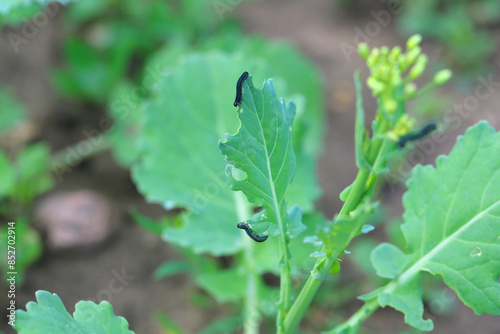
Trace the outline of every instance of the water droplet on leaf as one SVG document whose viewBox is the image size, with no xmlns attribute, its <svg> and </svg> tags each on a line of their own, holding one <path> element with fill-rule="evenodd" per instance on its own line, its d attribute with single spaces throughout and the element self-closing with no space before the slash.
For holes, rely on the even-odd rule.
<svg viewBox="0 0 500 334">
<path fill-rule="evenodd" d="M 479 256 L 483 255 L 482 254 L 482 252 L 481 248 L 477 247 L 475 247 L 475 248 L 471 250 L 470 255 L 474 257 Z"/>
</svg>

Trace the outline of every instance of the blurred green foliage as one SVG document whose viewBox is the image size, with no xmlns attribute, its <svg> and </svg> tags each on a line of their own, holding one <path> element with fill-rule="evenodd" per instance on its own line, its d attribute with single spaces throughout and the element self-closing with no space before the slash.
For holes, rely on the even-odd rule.
<svg viewBox="0 0 500 334">
<path fill-rule="evenodd" d="M 50 157 L 50 151 L 48 145 L 44 143 L 34 143 L 17 149 L 10 147 L 0 148 L 0 217 L 2 217 L 2 224 L 0 228 L 0 269 L 4 275 L 10 271 L 17 271 L 16 282 L 19 286 L 24 281 L 24 271 L 42 254 L 42 244 L 38 232 L 29 225 L 30 209 L 35 198 L 51 189 L 54 184 L 49 165 Z M 0 90 L 0 104 L 2 108 L 0 115 L 0 136 L 5 136 L 8 130 L 15 131 L 16 125 L 25 120 L 25 109 L 8 91 Z M 15 270 L 8 270 L 7 263 L 8 222 L 14 222 L 15 228 Z"/>
<path fill-rule="evenodd" d="M 101 103 L 107 100 L 110 90 L 124 82 L 137 79 L 144 58 L 159 47 L 179 39 L 191 45 L 211 34 L 218 23 L 213 15 L 206 14 L 212 12 L 210 0 L 165 1 L 161 0 L 142 1 L 130 0 L 91 0 L 78 2 L 70 6 L 64 16 L 65 25 L 69 28 L 71 37 L 64 42 L 65 65 L 61 68 L 54 70 L 52 77 L 54 84 L 62 95 L 78 99 Z"/>
<path fill-rule="evenodd" d="M 479 71 L 485 70 L 488 59 L 496 48 L 494 35 L 500 21 L 500 2 L 496 0 L 464 0 L 454 1 L 440 0 L 436 1 L 432 0 L 417 1 L 403 0 L 401 4 L 402 8 L 401 13 L 396 17 L 401 30 L 406 35 L 418 33 L 437 40 L 444 46 L 444 61 L 453 66 L 457 73 L 472 75 Z"/>
</svg>

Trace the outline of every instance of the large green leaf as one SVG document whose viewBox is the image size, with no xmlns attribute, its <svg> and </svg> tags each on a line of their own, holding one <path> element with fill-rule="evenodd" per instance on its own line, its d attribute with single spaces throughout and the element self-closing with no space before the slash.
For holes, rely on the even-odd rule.
<svg viewBox="0 0 500 334">
<path fill-rule="evenodd" d="M 218 255 L 234 253 L 241 248 L 241 233 L 236 227 L 238 220 L 235 195 L 229 188 L 229 182 L 224 172 L 225 164 L 219 153 L 217 142 L 226 131 L 237 128 L 237 119 L 232 117 L 234 108 L 232 104 L 234 98 L 236 78 L 245 70 L 258 74 L 264 72 L 265 64 L 240 57 L 231 57 L 218 53 L 213 53 L 208 55 L 194 54 L 183 59 L 179 65 L 169 70 L 169 74 L 158 85 L 155 96 L 145 104 L 141 161 L 133 166 L 133 177 L 140 190 L 149 201 L 160 203 L 167 209 L 179 207 L 188 210 L 181 215 L 184 225 L 180 228 L 167 228 L 164 233 L 164 238 L 179 245 L 192 248 L 196 253 L 206 252 Z"/>
<path fill-rule="evenodd" d="M 416 166 L 408 183 L 408 191 L 404 197 L 405 214 L 402 229 L 408 244 L 408 255 L 392 244 L 382 244 L 372 252 L 372 261 L 380 276 L 395 279 L 378 294 L 379 304 L 383 306 L 389 305 L 405 313 L 405 318 L 407 323 L 421 330 L 432 330 L 432 320 L 422 320 L 423 308 L 419 283 L 421 271 L 425 271 L 442 276 L 447 285 L 454 289 L 461 300 L 478 314 L 485 313 L 500 314 L 500 179 L 500 136 L 487 122 L 482 122 L 466 130 L 466 134 L 458 139 L 457 143 L 449 156 L 442 156 L 437 159 L 436 166 Z"/>
<path fill-rule="evenodd" d="M 82 334 L 134 334 L 128 328 L 128 322 L 122 317 L 114 315 L 112 307 L 107 301 L 103 301 L 98 305 L 90 301 L 81 301 L 76 304 L 73 317 L 67 312 L 65 307 L 58 295 L 42 290 L 36 292 L 37 303 L 33 302 L 29 302 L 26 306 L 27 311 L 21 310 L 16 310 L 16 322 L 15 329 L 21 334 L 65 334 L 69 333 Z"/>
<path fill-rule="evenodd" d="M 287 201 L 292 204 L 299 205 L 304 212 L 310 212 L 314 210 L 314 201 L 320 196 L 321 191 L 317 184 L 316 175 L 316 159 L 323 149 L 323 139 L 325 127 L 324 116 L 324 100 L 319 71 L 311 62 L 294 47 L 287 43 L 267 40 L 261 37 L 245 35 L 241 32 L 227 29 L 213 38 L 207 41 L 205 47 L 225 50 L 229 52 L 239 52 L 248 57 L 257 57 L 265 59 L 272 70 L 265 76 L 274 78 L 275 89 L 287 100 L 293 98 L 297 105 L 296 116 L 294 122 L 293 136 L 294 140 L 294 150 L 297 160 L 295 177 L 287 192 Z M 286 91 L 282 88 L 281 82 L 286 82 Z M 298 99 L 296 94 L 300 94 L 304 99 Z"/>
<path fill-rule="evenodd" d="M 287 226 L 287 205 L 285 199 L 285 193 L 293 178 L 296 164 L 295 156 L 293 150 L 292 128 L 295 115 L 295 105 L 292 101 L 287 105 L 283 99 L 279 99 L 272 84 L 272 79 L 266 80 L 262 89 L 254 88 L 251 75 L 242 85 L 243 97 L 237 111 L 238 117 L 241 123 L 238 132 L 234 135 L 226 134 L 225 140 L 219 143 L 221 153 L 226 156 L 225 160 L 228 164 L 226 172 L 231 181 L 231 189 L 235 191 L 241 190 L 251 203 L 264 207 L 268 221 L 281 226 Z M 245 176 L 240 178 L 233 175 L 233 169 L 245 172 Z"/>
<path fill-rule="evenodd" d="M 262 73 L 248 71 L 254 76 L 254 82 L 259 83 L 255 78 L 263 79 L 267 77 L 273 77 L 276 91 L 287 100 L 292 98 L 297 104 L 296 114 L 293 131 L 294 143 L 294 150 L 297 160 L 295 177 L 287 192 L 287 201 L 292 204 L 299 205 L 304 212 L 310 212 L 314 210 L 314 202 L 319 197 L 321 192 L 316 180 L 316 163 L 318 154 L 322 151 L 325 124 L 324 120 L 323 95 L 318 70 L 314 65 L 289 44 L 272 42 L 260 37 L 249 37 L 238 31 L 231 33 L 227 31 L 223 32 L 206 41 L 200 48 L 211 50 L 224 50 L 233 54 L 237 57 L 246 58 L 249 64 L 256 61 L 267 64 Z M 156 73 L 160 72 L 162 68 L 175 64 L 180 56 L 190 51 L 190 47 L 182 41 L 177 41 L 158 51 L 154 56 L 150 58 L 146 67 Z"/>
<path fill-rule="evenodd" d="M 217 255 L 233 253 L 241 248 L 241 231 L 236 228 L 238 221 L 235 195 L 229 188 L 229 182 L 224 172 L 225 164 L 217 148 L 217 139 L 222 138 L 225 132 L 235 131 L 238 125 L 233 106 L 236 80 L 245 69 L 260 81 L 272 73 L 266 61 L 257 57 L 248 57 L 242 54 L 228 55 L 217 53 L 193 54 L 184 58 L 173 67 L 164 67 L 175 63 L 180 53 L 178 47 L 172 50 L 163 50 L 146 66 L 156 73 L 169 73 L 166 77 L 159 80 L 152 97 L 145 103 L 143 119 L 141 141 L 137 146 L 141 148 L 142 160 L 133 167 L 133 177 L 140 190 L 150 201 L 162 204 L 168 209 L 179 207 L 187 209 L 181 215 L 183 223 L 181 228 L 168 228 L 163 235 L 168 241 L 191 248 L 196 252 L 207 252 Z M 311 206 L 318 193 L 316 180 L 304 175 L 314 175 L 309 169 L 314 163 L 310 157 L 301 161 L 293 185 L 297 187 L 290 203 Z M 280 92 L 286 90 L 286 82 L 279 80 Z"/>
</svg>

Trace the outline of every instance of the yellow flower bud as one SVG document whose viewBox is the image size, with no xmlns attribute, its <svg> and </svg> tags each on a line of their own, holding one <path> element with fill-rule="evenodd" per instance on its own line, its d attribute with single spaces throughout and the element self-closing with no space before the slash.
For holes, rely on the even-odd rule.
<svg viewBox="0 0 500 334">
<path fill-rule="evenodd" d="M 389 114 L 393 114 L 395 111 L 397 107 L 397 103 L 395 100 L 391 99 L 384 102 L 386 103 L 383 104 L 385 111 Z"/>
<path fill-rule="evenodd" d="M 385 84 L 374 77 L 372 76 L 370 76 L 367 80 L 367 85 L 372 91 L 372 95 L 374 96 L 376 96 L 385 89 Z"/>
<path fill-rule="evenodd" d="M 417 86 L 413 83 L 407 83 L 404 88 L 404 94 L 407 99 L 411 98 L 415 96 L 417 90 Z"/>
<path fill-rule="evenodd" d="M 444 69 L 436 73 L 434 77 L 433 82 L 439 85 L 446 83 L 452 76 L 452 71 L 448 69 Z"/>
<path fill-rule="evenodd" d="M 407 44 L 407 50 L 411 50 L 419 46 L 422 40 L 422 36 L 418 34 L 415 34 L 408 39 Z"/>
<path fill-rule="evenodd" d="M 367 44 L 365 43 L 360 43 L 358 46 L 358 52 L 361 57 L 366 60 L 370 54 L 370 50 Z"/>
<path fill-rule="evenodd" d="M 414 64 L 414 63 L 420 55 L 421 53 L 421 48 L 417 46 L 416 47 L 409 51 L 406 55 L 406 66 L 408 67 Z"/>
<path fill-rule="evenodd" d="M 390 51 L 389 56 L 389 60 L 393 62 L 396 61 L 401 53 L 401 48 L 398 46 L 396 46 Z"/>
<path fill-rule="evenodd" d="M 423 55 L 420 55 L 416 62 L 416 63 L 411 69 L 408 75 L 408 79 L 410 80 L 414 80 L 420 77 L 424 71 L 427 64 L 427 56 Z"/>
</svg>

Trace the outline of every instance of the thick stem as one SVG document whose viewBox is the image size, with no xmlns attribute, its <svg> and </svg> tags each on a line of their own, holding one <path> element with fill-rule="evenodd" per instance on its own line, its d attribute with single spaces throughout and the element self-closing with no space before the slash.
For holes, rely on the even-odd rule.
<svg viewBox="0 0 500 334">
<path fill-rule="evenodd" d="M 244 234 L 242 232 L 242 240 L 244 247 L 244 254 L 246 270 L 246 285 L 245 304 L 244 333 L 247 334 L 258 334 L 259 324 L 261 316 L 260 315 L 257 308 L 257 285 L 258 275 L 256 268 L 253 251 L 254 249 L 254 242 Z M 243 221 L 252 215 L 251 209 L 242 192 L 234 192 L 235 201 L 236 203 L 237 213 L 239 221 Z"/>
<path fill-rule="evenodd" d="M 284 333 L 294 333 L 310 304 L 320 286 L 336 259 L 339 253 L 335 254 L 329 254 L 319 266 L 317 269 L 318 276 L 322 278 L 317 278 L 312 275 L 309 277 L 287 315 L 284 322 Z M 321 251 L 323 252 L 327 252 L 327 248 L 323 247 Z"/>
</svg>

